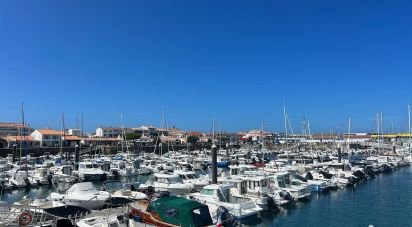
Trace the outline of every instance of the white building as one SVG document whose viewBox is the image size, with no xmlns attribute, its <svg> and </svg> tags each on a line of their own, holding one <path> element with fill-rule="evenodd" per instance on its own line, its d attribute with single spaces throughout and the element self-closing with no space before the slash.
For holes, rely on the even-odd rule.
<svg viewBox="0 0 412 227">
<path fill-rule="evenodd" d="M 147 126 L 143 125 L 137 128 L 132 128 L 133 132 L 141 134 L 143 136 L 151 137 L 152 136 L 157 135 L 158 131 L 157 133 L 157 128 L 153 126 Z"/>
<path fill-rule="evenodd" d="M 55 147 L 60 146 L 60 143 L 62 139 L 63 133 L 62 131 L 59 131 L 51 129 L 38 129 L 31 133 L 31 135 L 35 141 L 38 141 L 41 147 Z"/>
<path fill-rule="evenodd" d="M 112 138 L 116 138 L 121 137 L 123 133 L 122 134 L 123 129 L 122 128 L 114 127 L 100 127 L 96 129 L 96 133 L 95 136 L 98 137 Z M 132 132 L 132 129 L 128 128 L 124 128 L 126 134 Z"/>
<path fill-rule="evenodd" d="M 10 136 L 29 135 L 34 131 L 33 128 L 29 127 L 28 125 L 24 125 L 24 127 L 22 123 L 20 123 L 1 122 L 0 123 L 0 136 Z"/>
<path fill-rule="evenodd" d="M 66 129 L 65 131 L 66 135 L 77 136 L 81 136 L 81 130 L 79 129 Z"/>
</svg>

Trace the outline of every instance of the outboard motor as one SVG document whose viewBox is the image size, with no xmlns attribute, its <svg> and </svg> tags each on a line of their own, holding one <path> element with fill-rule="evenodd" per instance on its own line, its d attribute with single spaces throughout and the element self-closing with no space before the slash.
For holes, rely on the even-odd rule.
<svg viewBox="0 0 412 227">
<path fill-rule="evenodd" d="M 323 177 L 327 179 L 330 179 L 334 176 L 332 174 L 324 172 L 325 171 L 320 171 L 320 172 L 323 176 Z"/>
<path fill-rule="evenodd" d="M 120 172 L 119 174 L 118 170 L 112 170 L 112 174 L 117 178 L 120 177 Z"/>
<path fill-rule="evenodd" d="M 136 187 L 132 184 L 131 183 L 130 190 L 133 191 L 137 191 Z"/>
<path fill-rule="evenodd" d="M 26 177 L 24 179 L 25 184 L 26 182 L 26 187 L 30 187 L 31 184 L 29 179 Z"/>
<path fill-rule="evenodd" d="M 102 179 L 100 180 L 105 181 L 109 178 L 108 177 L 106 173 L 105 172 L 102 176 Z"/>
<path fill-rule="evenodd" d="M 293 196 L 288 192 L 286 191 L 282 191 L 278 194 L 284 199 L 290 201 L 294 201 L 294 200 Z"/>
<path fill-rule="evenodd" d="M 353 175 L 359 178 L 360 179 L 366 179 L 366 177 L 365 173 L 361 172 L 363 171 L 357 170 L 354 172 L 353 171 Z"/>
<path fill-rule="evenodd" d="M 234 216 L 230 214 L 228 210 L 224 207 L 223 206 L 219 206 L 217 209 L 216 213 L 216 217 L 218 221 L 217 224 L 217 226 L 227 227 L 231 227 L 238 226 L 238 224 Z"/>
<path fill-rule="evenodd" d="M 52 179 L 52 175 L 50 173 L 48 176 L 47 174 L 47 180 L 50 187 L 53 183 Z"/>
<path fill-rule="evenodd" d="M 277 207 L 275 202 L 272 197 L 268 196 L 266 196 L 267 200 L 268 208 L 268 210 L 274 210 L 278 211 L 278 207 Z"/>
</svg>

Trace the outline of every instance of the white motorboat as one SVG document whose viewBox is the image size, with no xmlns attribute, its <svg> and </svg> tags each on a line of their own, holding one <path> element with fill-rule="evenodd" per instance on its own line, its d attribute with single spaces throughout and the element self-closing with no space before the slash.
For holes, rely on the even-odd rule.
<svg viewBox="0 0 412 227">
<path fill-rule="evenodd" d="M 122 183 L 119 181 L 109 181 L 104 183 L 104 187 L 106 191 L 111 191 L 112 193 L 112 197 L 121 198 L 126 198 L 130 200 L 135 200 L 133 201 L 147 199 L 147 195 L 144 193 L 137 191 L 139 188 L 140 184 L 139 182 L 123 184 L 123 188 L 112 191 L 111 190 L 111 184 L 116 184 Z"/>
<path fill-rule="evenodd" d="M 54 192 L 50 194 L 48 198 L 49 200 L 60 201 L 64 202 L 65 204 L 77 206 L 92 210 L 97 210 L 102 209 L 106 202 L 111 196 L 109 192 L 96 190 L 91 182 L 84 182 L 75 184 L 68 189 L 65 194 L 54 193 Z"/>
<path fill-rule="evenodd" d="M 247 198 L 236 197 L 231 195 L 231 189 L 234 189 L 234 185 L 230 184 L 210 184 L 212 185 L 205 186 L 200 193 L 193 193 L 189 194 L 190 198 L 196 199 L 198 201 L 204 204 L 208 205 L 212 213 L 215 213 L 218 207 L 222 206 L 229 210 L 230 214 L 234 215 L 236 218 L 240 219 L 252 216 L 257 214 L 263 210 L 262 208 L 256 206 L 254 202 Z"/>
<path fill-rule="evenodd" d="M 200 190 L 204 187 L 210 183 L 210 182 L 207 176 L 205 176 L 199 177 L 194 171 L 180 170 L 175 170 L 174 173 L 178 175 L 179 175 L 183 182 L 184 183 L 191 184 L 193 190 Z"/>
<path fill-rule="evenodd" d="M 269 185 L 270 179 L 264 176 L 252 176 L 246 175 L 248 176 L 237 176 L 230 178 L 223 178 L 219 179 L 219 183 L 220 182 L 228 184 L 232 184 L 236 187 L 231 189 L 232 196 L 236 197 L 247 198 L 253 201 L 256 205 L 264 210 L 275 209 L 275 202 L 267 195 L 270 193 L 270 189 Z"/>
<path fill-rule="evenodd" d="M 153 186 L 154 190 L 160 192 L 168 192 L 173 195 L 184 195 L 188 193 L 192 190 L 192 185 L 187 183 L 183 183 L 182 179 L 176 174 L 159 173 L 155 173 L 154 176 L 154 181 L 152 185 L 144 184 L 143 184 L 139 187 L 143 189 L 149 187 L 147 186 Z"/>
<path fill-rule="evenodd" d="M 40 185 L 50 185 L 53 183 L 52 179 L 52 175 L 50 174 L 50 170 L 46 167 L 37 167 L 32 173 L 32 178 Z"/>
<path fill-rule="evenodd" d="M 106 177 L 107 179 L 107 174 L 101 169 L 99 168 L 98 164 L 97 164 L 90 162 L 81 162 L 79 163 L 78 172 L 78 176 L 86 181 L 98 181 L 105 180 Z"/>
<path fill-rule="evenodd" d="M 52 179 L 54 183 L 62 182 L 71 183 L 69 182 L 74 182 L 79 180 L 78 178 L 72 175 L 73 171 L 73 166 L 69 165 L 63 165 L 61 166 L 51 167 L 50 170 L 52 174 Z"/>
<path fill-rule="evenodd" d="M 18 169 L 18 170 L 14 172 L 9 180 L 10 183 L 15 187 L 20 188 L 31 187 L 35 187 L 37 186 L 37 182 L 31 177 L 29 176 L 27 171 L 22 169 Z"/>
<path fill-rule="evenodd" d="M 290 177 L 289 173 L 285 172 L 278 172 L 278 173 L 270 175 L 271 181 L 271 186 L 275 189 L 279 189 L 287 191 L 292 195 L 295 200 L 298 200 L 309 199 L 311 196 L 310 188 L 306 185 L 303 185 L 291 184 Z"/>
</svg>

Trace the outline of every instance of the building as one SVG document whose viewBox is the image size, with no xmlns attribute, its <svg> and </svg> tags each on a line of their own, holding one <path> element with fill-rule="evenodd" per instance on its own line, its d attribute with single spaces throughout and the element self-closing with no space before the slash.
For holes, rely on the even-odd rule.
<svg viewBox="0 0 412 227">
<path fill-rule="evenodd" d="M 35 139 L 33 140 L 38 141 L 39 145 L 42 147 L 55 147 L 60 146 L 60 144 L 62 140 L 63 133 L 64 132 L 51 129 L 38 129 L 31 133 L 31 136 Z"/>
<path fill-rule="evenodd" d="M 93 147 L 100 146 L 115 146 L 121 144 L 121 142 L 122 140 L 118 138 L 110 138 L 97 137 L 93 138 L 82 138 L 82 139 L 81 143 L 86 146 L 95 146 Z"/>
<path fill-rule="evenodd" d="M 65 132 L 66 135 L 77 136 L 81 136 L 81 130 L 79 129 L 66 129 Z"/>
<path fill-rule="evenodd" d="M 0 137 L 0 148 L 11 148 L 14 146 L 18 147 L 19 148 L 20 146 L 24 148 L 30 147 L 34 147 L 39 145 L 39 142 L 35 140 L 34 139 L 32 136 L 7 136 L 3 137 Z"/>
<path fill-rule="evenodd" d="M 121 137 L 122 137 L 123 131 L 123 129 L 118 127 L 100 127 L 96 129 L 96 132 L 95 137 L 116 138 Z M 134 131 L 130 128 L 124 128 L 125 132 L 126 133 L 130 133 Z"/>
<path fill-rule="evenodd" d="M 157 131 L 156 127 L 152 126 L 147 126 L 143 125 L 137 128 L 132 128 L 132 129 L 134 133 L 141 134 L 143 136 L 150 137 L 158 135 L 158 131 Z"/>
<path fill-rule="evenodd" d="M 21 134 L 26 136 L 31 134 L 34 130 L 34 129 L 27 125 L 22 126 L 24 125 L 21 123 L 16 123 L 4 122 L 0 122 L 0 136 L 16 136 L 21 135 L 20 132 Z"/>
</svg>

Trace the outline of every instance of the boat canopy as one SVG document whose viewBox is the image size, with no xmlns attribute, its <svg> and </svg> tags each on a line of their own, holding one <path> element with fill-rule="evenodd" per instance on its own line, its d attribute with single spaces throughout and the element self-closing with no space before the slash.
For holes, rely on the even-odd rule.
<svg viewBox="0 0 412 227">
<path fill-rule="evenodd" d="M 196 201 L 180 197 L 169 196 L 171 197 L 163 197 L 158 199 L 151 202 L 147 208 L 149 212 L 154 212 L 158 214 L 162 220 L 168 223 L 175 225 L 184 227 L 203 226 L 207 226 L 213 224 L 209 211 L 208 206 L 205 205 Z"/>
</svg>

